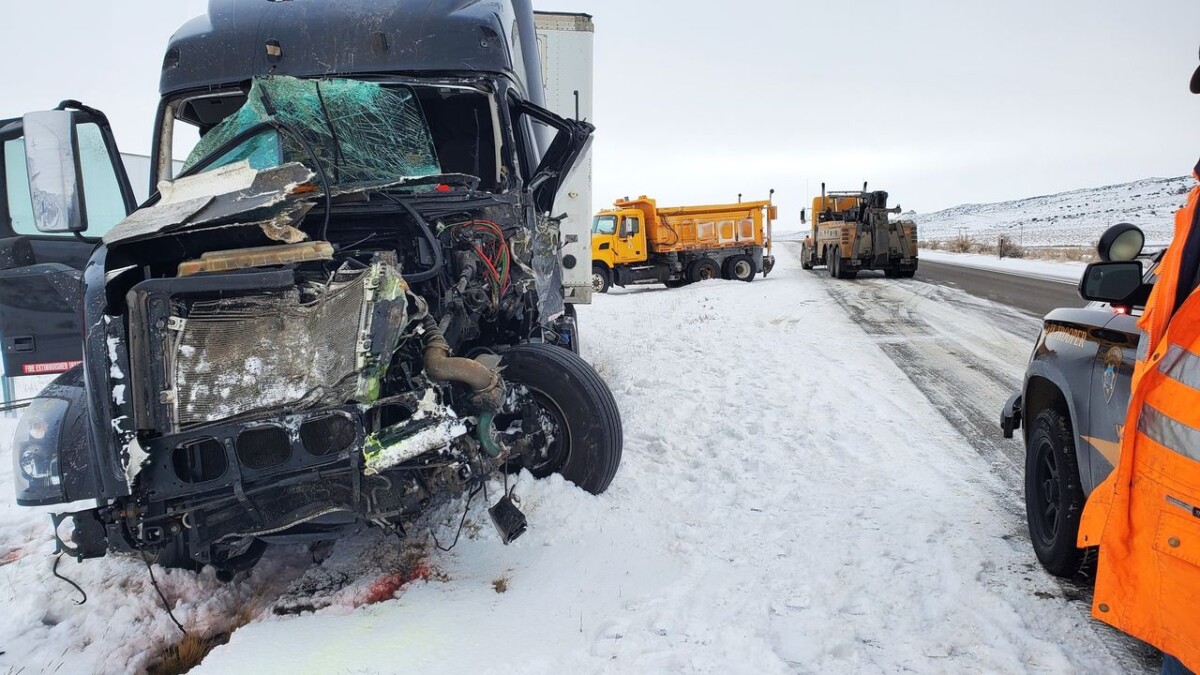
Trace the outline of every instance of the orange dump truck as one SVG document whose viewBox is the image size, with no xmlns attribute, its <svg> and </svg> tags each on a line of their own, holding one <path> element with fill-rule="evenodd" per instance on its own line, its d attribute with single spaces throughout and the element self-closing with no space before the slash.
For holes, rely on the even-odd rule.
<svg viewBox="0 0 1200 675">
<path fill-rule="evenodd" d="M 771 252 L 771 224 L 778 214 L 770 200 L 718 205 L 658 207 L 654 199 L 643 196 L 636 199 L 616 200 L 613 208 L 596 213 L 592 228 L 593 288 L 594 292 L 605 292 L 613 285 L 621 286 L 662 283 L 670 287 L 716 278 L 750 281 L 758 274 L 767 275 L 775 264 Z"/>
</svg>

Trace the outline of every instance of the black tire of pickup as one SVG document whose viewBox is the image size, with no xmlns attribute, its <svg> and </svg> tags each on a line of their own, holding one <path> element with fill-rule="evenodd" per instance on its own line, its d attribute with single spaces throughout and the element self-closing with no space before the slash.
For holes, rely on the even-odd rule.
<svg viewBox="0 0 1200 675">
<path fill-rule="evenodd" d="M 1077 548 L 1076 541 L 1085 498 L 1080 479 L 1073 432 L 1066 416 L 1056 409 L 1049 408 L 1038 412 L 1029 428 L 1026 457 L 1025 480 L 1026 511 L 1030 537 L 1037 558 L 1048 573 L 1063 578 L 1079 578 L 1085 570 L 1091 556 L 1088 550 Z"/>
<path fill-rule="evenodd" d="M 524 386 L 530 390 L 539 404 L 565 429 L 565 439 L 559 439 L 548 450 L 546 460 L 527 467 L 539 479 L 557 472 L 580 488 L 592 494 L 600 494 L 606 490 L 615 476 L 621 461 L 623 438 L 621 417 L 613 396 L 607 385 L 588 363 L 570 351 L 549 345 L 536 343 L 515 346 L 502 353 L 503 374 L 507 381 Z"/>
</svg>

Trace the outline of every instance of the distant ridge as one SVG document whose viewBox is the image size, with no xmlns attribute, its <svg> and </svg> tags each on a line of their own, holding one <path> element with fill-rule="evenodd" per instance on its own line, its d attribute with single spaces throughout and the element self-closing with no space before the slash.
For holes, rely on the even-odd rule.
<svg viewBox="0 0 1200 675">
<path fill-rule="evenodd" d="M 1131 222 L 1142 228 L 1151 244 L 1166 244 L 1172 236 L 1175 212 L 1184 204 L 1188 192 L 1196 183 L 1192 176 L 1169 178 L 1150 178 L 1132 182 L 988 204 L 965 204 L 932 213 L 910 213 L 905 216 L 917 221 L 921 240 L 947 240 L 955 238 L 961 231 L 979 241 L 994 241 L 1002 234 L 1009 234 L 1015 239 L 1023 239 L 1024 246 L 1092 245 L 1108 226 L 1120 222 Z"/>
</svg>

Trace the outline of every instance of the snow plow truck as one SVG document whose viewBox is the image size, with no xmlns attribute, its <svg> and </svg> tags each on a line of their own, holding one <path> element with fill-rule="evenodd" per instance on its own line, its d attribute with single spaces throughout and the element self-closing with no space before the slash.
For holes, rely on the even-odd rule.
<svg viewBox="0 0 1200 675">
<path fill-rule="evenodd" d="M 803 269 L 812 269 L 817 266 L 827 266 L 830 276 L 839 279 L 853 279 L 862 270 L 882 270 L 888 278 L 912 278 L 918 267 L 917 230 L 915 222 L 891 219 L 891 214 L 900 214 L 900 207 L 887 208 L 888 193 L 884 191 L 868 192 L 865 181 L 862 191 L 827 192 L 822 182 L 821 196 L 813 199 L 811 217 L 811 233 L 803 240 L 801 258 Z M 801 211 L 801 223 L 806 222 L 805 212 Z"/>
<path fill-rule="evenodd" d="M 593 292 L 605 293 L 613 285 L 624 286 L 662 283 L 672 288 L 695 282 L 719 278 L 750 282 L 759 274 L 767 276 L 775 264 L 771 252 L 771 224 L 778 214 L 770 200 L 718 205 L 658 207 L 655 200 L 643 195 L 636 199 L 616 200 L 614 208 L 597 212 L 592 226 Z"/>
</svg>

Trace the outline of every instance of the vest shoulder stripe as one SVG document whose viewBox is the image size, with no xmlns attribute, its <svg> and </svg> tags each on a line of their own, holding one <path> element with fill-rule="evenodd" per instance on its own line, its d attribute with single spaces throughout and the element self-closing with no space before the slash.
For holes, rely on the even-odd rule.
<svg viewBox="0 0 1200 675">
<path fill-rule="evenodd" d="M 1159 370 L 1168 377 L 1180 383 L 1193 389 L 1200 390 L 1200 357 L 1177 345 L 1172 344 L 1158 366 Z"/>
<path fill-rule="evenodd" d="M 1165 447 L 1174 452 L 1195 461 L 1200 462 L 1200 429 L 1196 429 L 1171 418 L 1149 405 L 1144 405 L 1139 417 L 1138 430 L 1158 444 Z"/>
</svg>

